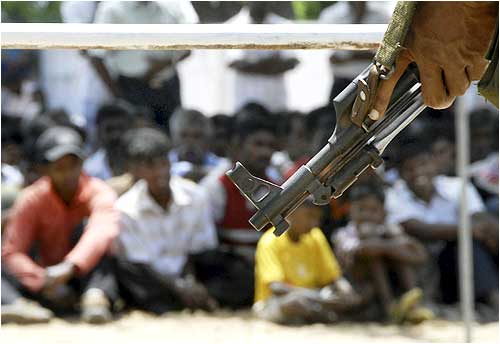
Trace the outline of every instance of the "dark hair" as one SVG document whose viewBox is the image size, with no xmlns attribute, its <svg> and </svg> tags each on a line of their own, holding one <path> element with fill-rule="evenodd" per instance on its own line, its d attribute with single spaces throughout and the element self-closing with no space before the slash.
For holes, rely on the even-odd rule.
<svg viewBox="0 0 500 344">
<path fill-rule="evenodd" d="M 296 111 L 282 111 L 284 112 L 279 112 L 274 115 L 277 123 L 277 132 L 279 136 L 284 137 L 288 136 L 292 129 L 292 125 L 295 121 L 299 121 L 301 124 L 301 126 L 305 126 L 306 118 L 304 114 L 300 112 Z"/>
<path fill-rule="evenodd" d="M 262 105 L 255 103 L 248 103 L 238 112 L 235 118 L 235 136 L 239 138 L 242 141 L 255 132 L 263 130 L 276 134 L 276 122 L 270 112 Z"/>
<path fill-rule="evenodd" d="M 307 130 L 311 133 L 315 132 L 318 128 L 322 128 L 326 125 L 331 128 L 331 133 L 334 130 L 336 122 L 336 116 L 335 109 L 330 106 L 325 106 L 314 109 L 306 115 L 306 126 Z"/>
<path fill-rule="evenodd" d="M 12 144 L 10 143 L 21 145 L 23 141 L 21 130 L 21 120 L 19 117 L 15 117 L 9 116 L 2 114 L 1 117 L 1 143 L 4 144 Z"/>
<path fill-rule="evenodd" d="M 424 137 L 407 136 L 396 142 L 399 146 L 399 169 L 408 160 L 420 155 L 425 154 L 429 154 L 431 151 L 431 142 Z"/>
<path fill-rule="evenodd" d="M 29 119 L 23 119 L 21 123 L 21 133 L 23 140 L 23 149 L 27 159 L 37 163 L 42 161 L 41 157 L 37 153 L 37 151 L 35 147 L 35 143 L 42 133 L 48 129 L 57 125 L 57 124 L 52 118 L 48 117 L 41 116 L 37 116 Z"/>
<path fill-rule="evenodd" d="M 498 114 L 496 114 L 488 108 L 480 108 L 472 111 L 469 116 L 470 120 L 470 124 L 471 130 L 478 127 L 482 128 L 485 127 L 489 127 L 493 130 L 495 125 L 498 125 Z"/>
<path fill-rule="evenodd" d="M 381 203 L 385 203 L 385 195 L 384 190 L 382 185 L 375 183 L 371 183 L 365 182 L 363 183 L 358 183 L 352 186 L 348 193 L 349 201 L 353 202 L 372 196 L 377 198 Z"/>
<path fill-rule="evenodd" d="M 194 126 L 203 128 L 203 133 L 207 138 L 211 138 L 213 135 L 213 127 L 212 123 L 209 118 L 199 111 L 192 109 L 186 109 L 178 107 L 171 116 L 169 120 L 169 128 L 170 136 L 175 143 L 179 141 L 180 137 L 179 137 L 181 129 Z"/>
<path fill-rule="evenodd" d="M 234 126 L 234 121 L 235 123 L 234 117 L 223 114 L 216 114 L 210 118 L 215 128 L 220 127 L 224 127 L 227 131 L 231 132 Z"/>
<path fill-rule="evenodd" d="M 450 119 L 444 120 L 429 120 L 424 127 L 424 133 L 428 133 L 421 136 L 421 142 L 424 137 L 431 144 L 443 139 L 451 143 L 455 143 L 455 129 L 454 116 Z"/>
<path fill-rule="evenodd" d="M 264 115 L 269 115 L 270 111 L 263 105 L 259 103 L 255 102 L 249 102 L 245 104 L 237 111 L 236 117 L 237 115 L 241 113 L 247 112 L 258 113 Z"/>
<path fill-rule="evenodd" d="M 106 118 L 113 117 L 117 117 L 121 118 L 125 121 L 131 121 L 134 117 L 135 110 L 133 106 L 125 101 L 120 99 L 116 100 L 116 101 L 102 105 L 97 112 L 95 119 L 96 126 L 99 126 Z"/>
<path fill-rule="evenodd" d="M 166 134 L 158 129 L 150 128 L 139 128 L 135 129 L 132 129 L 126 132 L 123 138 L 124 143 L 126 147 L 126 154 L 128 159 L 132 162 L 149 162 L 160 157 L 166 157 L 171 148 L 171 144 L 170 140 Z"/>
</svg>

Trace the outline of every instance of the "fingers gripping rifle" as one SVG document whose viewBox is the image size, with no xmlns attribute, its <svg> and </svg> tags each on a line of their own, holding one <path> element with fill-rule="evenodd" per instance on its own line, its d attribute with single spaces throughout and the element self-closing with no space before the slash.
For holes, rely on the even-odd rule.
<svg viewBox="0 0 500 344">
<path fill-rule="evenodd" d="M 345 190 L 356 181 L 359 175 L 369 167 L 376 168 L 382 163 L 381 155 L 394 137 L 414 120 L 425 108 L 421 95 L 421 87 L 416 68 L 410 67 L 400 79 L 393 93 L 391 101 L 384 117 L 374 122 L 368 118 L 360 125 L 353 122 L 353 109 L 356 99 L 362 98 L 372 66 L 371 64 L 333 100 L 337 116 L 336 127 L 328 142 L 306 165 L 302 165 L 289 179 L 279 186 L 251 175 L 241 163 L 237 162 L 235 168 L 227 172 L 228 176 L 244 195 L 258 210 L 249 221 L 254 228 L 259 231 L 271 224 L 275 227 L 274 234 L 279 236 L 290 227 L 286 219 L 310 194 L 314 197 L 314 204 L 321 205 L 329 203 L 330 199 L 340 197 Z"/>
</svg>

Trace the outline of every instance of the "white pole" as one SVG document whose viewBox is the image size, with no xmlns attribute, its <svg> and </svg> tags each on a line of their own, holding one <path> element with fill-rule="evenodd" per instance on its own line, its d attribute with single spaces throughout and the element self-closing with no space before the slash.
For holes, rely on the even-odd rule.
<svg viewBox="0 0 500 344">
<path fill-rule="evenodd" d="M 361 50 L 376 49 L 381 41 L 387 25 L 371 24 L 337 24 L 333 25 L 317 24 L 279 24 L 275 25 L 263 24 L 236 25 L 226 24 L 58 24 L 35 23 L 0 24 L 1 49 L 102 49 L 125 50 L 153 50 L 216 49 L 338 49 Z"/>
<path fill-rule="evenodd" d="M 465 341 L 469 343 L 472 341 L 472 326 L 474 311 L 474 300 L 472 260 L 472 243 L 470 217 L 468 211 L 468 203 L 467 186 L 469 182 L 469 128 L 468 113 L 465 104 L 465 99 L 461 98 L 457 98 L 456 115 L 456 136 L 458 141 L 457 148 L 457 171 L 458 175 L 461 179 L 460 220 L 458 237 L 459 251 L 458 249 L 459 261 L 460 294 L 462 317 L 464 322 L 465 336 Z"/>
</svg>

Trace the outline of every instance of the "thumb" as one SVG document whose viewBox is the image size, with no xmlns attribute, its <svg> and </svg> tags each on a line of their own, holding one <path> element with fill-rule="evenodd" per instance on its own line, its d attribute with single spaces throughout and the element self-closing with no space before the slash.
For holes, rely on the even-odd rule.
<svg viewBox="0 0 500 344">
<path fill-rule="evenodd" d="M 408 50 L 403 50 L 398 57 L 396 61 L 396 65 L 395 70 L 392 76 L 387 80 L 381 80 L 378 87 L 376 96 L 373 105 L 373 109 L 369 112 L 368 116 L 373 120 L 377 120 L 383 117 L 387 108 L 392 95 L 394 89 L 397 83 L 405 71 L 408 66 L 413 60 L 412 56 L 406 51 Z"/>
</svg>

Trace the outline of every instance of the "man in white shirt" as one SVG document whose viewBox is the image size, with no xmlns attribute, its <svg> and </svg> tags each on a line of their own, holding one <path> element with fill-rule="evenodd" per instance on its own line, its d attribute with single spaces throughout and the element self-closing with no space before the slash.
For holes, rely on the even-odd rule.
<svg viewBox="0 0 500 344">
<path fill-rule="evenodd" d="M 155 114 L 155 120 L 161 126 L 168 128 L 168 117 L 180 104 L 180 84 L 175 64 L 189 55 L 189 51 L 153 51 L 149 50 L 133 51 L 121 51 L 99 50 L 90 52 L 94 57 L 92 61 L 96 70 L 111 92 L 116 97 L 123 97 L 134 105 L 143 105 L 149 107 Z M 198 22 L 198 17 L 189 1 L 181 0 L 174 1 L 105 1 L 98 4 L 94 23 L 125 24 L 192 24 Z"/>
<path fill-rule="evenodd" d="M 273 112 L 287 110 L 287 99 L 284 76 L 287 71 L 291 70 L 297 66 L 299 62 L 292 53 L 288 51 L 270 50 L 232 50 L 228 52 L 229 67 L 235 72 L 234 76 L 233 99 L 233 111 L 237 111 L 245 104 L 251 102 L 256 102 L 261 104 Z M 269 11 L 269 4 L 265 2 L 248 2 L 237 15 L 226 22 L 229 24 L 236 24 L 240 25 L 251 24 L 283 24 L 289 21 Z"/>
<path fill-rule="evenodd" d="M 131 172 L 138 180 L 133 187 L 118 199 L 116 206 L 120 212 L 121 232 L 116 242 L 117 268 L 118 279 L 126 293 L 125 298 L 131 303 L 153 312 L 160 313 L 170 310 L 186 308 L 212 310 L 216 307 L 216 303 L 207 290 L 197 279 L 191 259 L 192 256 L 217 247 L 217 238 L 206 195 L 195 183 L 179 177 L 170 177 L 170 166 L 168 158 L 170 143 L 166 135 L 158 130 L 150 128 L 139 128 L 126 134 L 128 146 L 127 156 L 130 160 Z"/>
<path fill-rule="evenodd" d="M 414 236 L 427 244 L 429 251 L 439 265 L 441 300 L 447 303 L 457 302 L 458 296 L 457 240 L 460 202 L 460 179 L 454 177 L 436 176 L 435 167 L 429 153 L 429 146 L 425 142 L 409 137 L 401 141 L 401 160 L 399 168 L 401 180 L 397 181 L 392 188 L 388 190 L 386 206 L 390 222 L 400 224 L 408 234 Z M 494 294 L 498 295 L 498 222 L 485 213 L 485 207 L 479 195 L 473 185 L 468 185 L 468 210 L 472 220 L 472 233 L 474 241 L 473 249 L 474 255 L 474 280 L 476 301 L 487 301 Z"/>
</svg>

